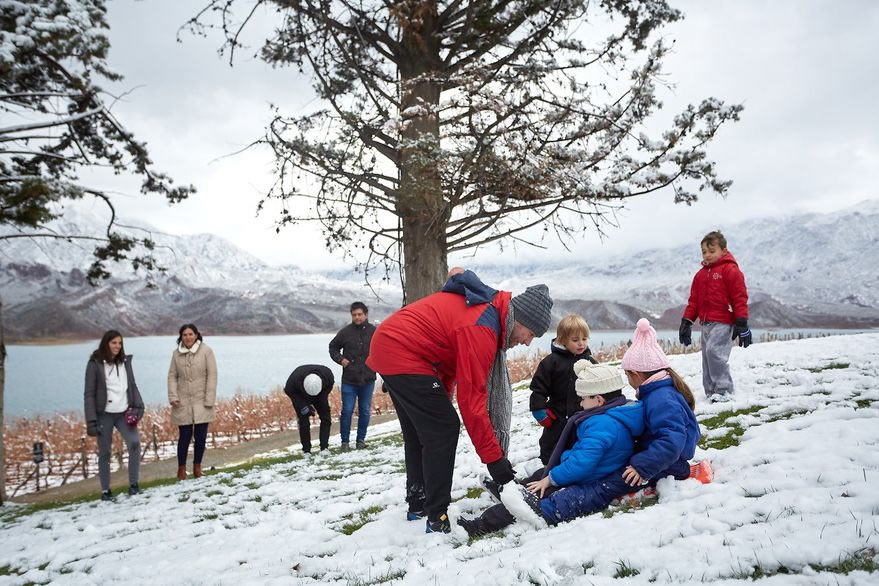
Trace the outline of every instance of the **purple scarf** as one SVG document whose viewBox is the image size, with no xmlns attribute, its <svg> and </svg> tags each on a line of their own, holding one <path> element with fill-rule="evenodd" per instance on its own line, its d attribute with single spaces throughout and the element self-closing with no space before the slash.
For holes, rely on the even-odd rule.
<svg viewBox="0 0 879 586">
<path fill-rule="evenodd" d="M 546 477 L 551 469 L 559 464 L 561 459 L 562 453 L 569 448 L 569 443 L 572 444 L 577 426 L 583 421 L 593 416 L 602 414 L 613 408 L 627 404 L 627 399 L 623 396 L 611 400 L 602 406 L 578 412 L 571 416 L 568 420 L 545 468 L 543 477 Z"/>
</svg>

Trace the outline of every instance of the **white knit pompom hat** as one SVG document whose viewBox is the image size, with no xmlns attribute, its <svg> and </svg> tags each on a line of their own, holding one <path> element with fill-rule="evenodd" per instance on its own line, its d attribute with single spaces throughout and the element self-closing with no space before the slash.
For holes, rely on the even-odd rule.
<svg viewBox="0 0 879 586">
<path fill-rule="evenodd" d="M 624 385 L 619 368 L 610 365 L 594 364 L 584 359 L 576 361 L 573 368 L 577 378 L 575 385 L 576 394 L 580 397 L 590 397 L 616 391 L 622 389 Z"/>
<path fill-rule="evenodd" d="M 303 385 L 305 391 L 308 395 L 312 396 L 316 396 L 321 392 L 322 386 L 322 382 L 321 378 L 317 374 L 311 373 L 304 378 Z"/>
</svg>

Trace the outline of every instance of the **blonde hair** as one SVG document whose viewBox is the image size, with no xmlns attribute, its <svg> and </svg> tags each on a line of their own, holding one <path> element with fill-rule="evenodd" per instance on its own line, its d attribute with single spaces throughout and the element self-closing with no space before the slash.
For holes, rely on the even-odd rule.
<svg viewBox="0 0 879 586">
<path fill-rule="evenodd" d="M 562 318 L 558 323 L 556 335 L 556 342 L 563 345 L 568 342 L 573 335 L 579 333 L 583 334 L 585 338 L 590 338 L 590 333 L 589 326 L 584 318 L 575 314 L 571 314 Z"/>
</svg>

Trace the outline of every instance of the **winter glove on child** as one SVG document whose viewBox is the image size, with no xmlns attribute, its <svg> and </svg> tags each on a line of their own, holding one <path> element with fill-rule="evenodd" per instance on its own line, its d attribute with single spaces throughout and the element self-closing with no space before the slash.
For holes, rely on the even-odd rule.
<svg viewBox="0 0 879 586">
<path fill-rule="evenodd" d="M 554 422 L 557 418 L 553 412 L 549 409 L 540 409 L 532 411 L 533 418 L 534 417 L 540 425 L 546 428 L 550 428 Z"/>
<path fill-rule="evenodd" d="M 687 346 L 692 345 L 692 338 L 691 331 L 693 322 L 686 318 L 682 318 L 679 330 L 679 340 L 682 345 Z"/>
<path fill-rule="evenodd" d="M 487 464 L 488 471 L 492 478 L 497 484 L 502 485 L 512 481 L 515 477 L 515 471 L 509 461 L 504 456 L 498 460 Z"/>
<path fill-rule="evenodd" d="M 739 337 L 739 346 L 746 348 L 752 343 L 752 335 L 747 322 L 747 318 L 736 318 L 735 324 L 733 328 L 732 341 Z"/>
<path fill-rule="evenodd" d="M 91 437 L 95 437 L 100 434 L 101 430 L 101 426 L 98 425 L 96 420 L 91 420 L 87 422 L 87 435 Z"/>
<path fill-rule="evenodd" d="M 306 405 L 307 406 L 303 406 L 299 411 L 300 416 L 310 416 L 311 414 L 311 407 Z"/>
</svg>

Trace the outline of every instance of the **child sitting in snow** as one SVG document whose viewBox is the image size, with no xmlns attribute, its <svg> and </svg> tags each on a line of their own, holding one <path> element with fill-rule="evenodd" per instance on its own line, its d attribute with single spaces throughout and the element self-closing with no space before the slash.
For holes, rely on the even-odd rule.
<svg viewBox="0 0 879 586">
<path fill-rule="evenodd" d="M 580 405 L 583 409 L 568 420 L 545 469 L 538 470 L 531 478 L 541 478 L 528 484 L 528 490 L 518 487 L 534 512 L 550 525 L 597 511 L 608 505 L 595 500 L 595 483 L 610 474 L 620 475 L 634 448 L 634 437 L 644 432 L 644 416 L 641 404 L 637 402 L 627 402 L 622 393 L 623 381 L 617 368 L 605 365 L 592 365 L 586 360 L 578 360 L 573 369 L 576 375 L 575 391 L 581 399 Z M 474 519 L 460 519 L 459 524 L 472 536 L 496 531 L 513 523 L 516 518 L 504 504 L 496 504 Z M 515 506 L 504 492 L 502 502 Z"/>
<path fill-rule="evenodd" d="M 576 378 L 573 368 L 574 363 L 583 359 L 596 363 L 588 347 L 589 328 L 585 319 L 578 315 L 568 315 L 561 319 L 557 327 L 556 337 L 551 344 L 551 353 L 541 360 L 530 383 L 530 409 L 533 416 L 544 429 L 539 441 L 541 463 L 546 466 L 568 419 L 580 410 L 581 397 L 576 394 L 574 386 Z"/>
</svg>

